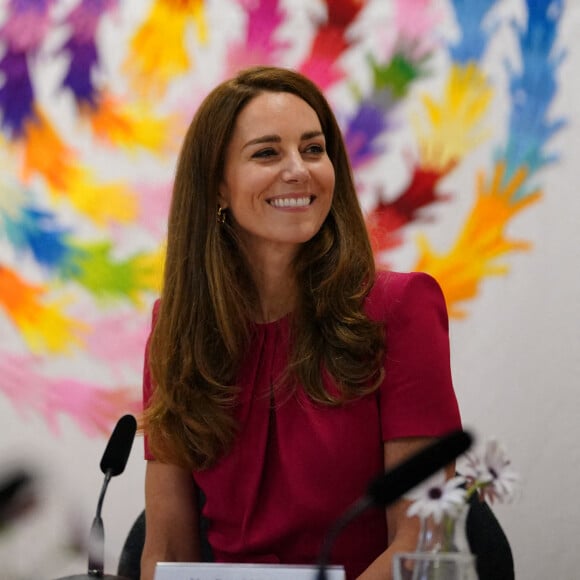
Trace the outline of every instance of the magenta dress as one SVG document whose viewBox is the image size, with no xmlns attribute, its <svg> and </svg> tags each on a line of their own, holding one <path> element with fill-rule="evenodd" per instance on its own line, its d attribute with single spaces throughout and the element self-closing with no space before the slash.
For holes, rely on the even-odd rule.
<svg viewBox="0 0 580 580">
<path fill-rule="evenodd" d="M 394 439 L 421 436 L 437 437 L 460 427 L 460 417 L 451 379 L 447 313 L 443 295 L 436 281 L 425 273 L 378 272 L 375 284 L 366 301 L 366 311 L 371 319 L 385 321 L 387 333 L 384 381 L 377 392 L 336 408 L 312 403 L 300 388 L 291 396 L 275 391 L 272 405 L 272 386 L 285 368 L 288 353 L 289 317 L 271 323 L 255 325 L 255 335 L 238 378 L 241 391 L 236 411 L 240 432 L 231 451 L 211 468 L 193 474 L 196 483 L 207 497 L 203 513 L 210 523 L 208 536 L 216 562 L 306 564 L 315 563 L 325 533 L 340 514 L 364 493 L 370 480 L 384 471 L 383 443 Z M 331 563 L 344 565 L 349 579 L 357 577 L 387 546 L 386 511 L 377 508 L 368 511 L 348 526 L 335 542 Z M 146 364 L 143 397 L 146 405 L 152 391 Z M 325 377 L 329 390 L 334 387 Z M 146 459 L 152 458 L 146 447 Z"/>
</svg>

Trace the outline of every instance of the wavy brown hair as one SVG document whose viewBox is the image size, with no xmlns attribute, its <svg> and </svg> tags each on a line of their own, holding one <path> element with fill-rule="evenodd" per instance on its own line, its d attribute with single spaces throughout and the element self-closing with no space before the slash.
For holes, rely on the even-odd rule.
<svg viewBox="0 0 580 580">
<path fill-rule="evenodd" d="M 299 291 L 298 306 L 293 314 L 292 339 L 288 377 L 299 383 L 312 400 L 324 405 L 338 405 L 376 389 L 382 378 L 383 327 L 367 318 L 363 310 L 364 300 L 375 280 L 374 260 L 344 144 L 337 121 L 320 89 L 303 75 L 287 69 L 272 67 L 254 67 L 219 85 L 204 100 L 189 126 L 178 160 L 170 212 L 162 300 L 149 345 L 150 368 L 155 390 L 141 421 L 151 449 L 158 459 L 198 469 L 206 468 L 229 449 L 237 430 L 231 409 L 236 400 L 236 375 L 251 337 L 252 324 L 259 297 L 229 219 L 221 225 L 216 218 L 219 188 L 223 177 L 226 152 L 239 113 L 253 98 L 264 92 L 289 92 L 306 101 L 318 115 L 336 178 L 331 210 L 319 232 L 301 247 L 294 264 Z M 322 368 L 334 378 L 339 394 L 331 395 L 322 384 Z"/>
</svg>

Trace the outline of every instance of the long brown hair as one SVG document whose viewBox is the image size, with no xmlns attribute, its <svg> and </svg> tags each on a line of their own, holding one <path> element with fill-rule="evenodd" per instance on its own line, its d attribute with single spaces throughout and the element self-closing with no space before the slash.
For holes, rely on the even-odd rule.
<svg viewBox="0 0 580 580">
<path fill-rule="evenodd" d="M 179 157 L 170 212 L 162 299 L 149 346 L 150 367 L 155 390 L 150 403 L 143 415 L 143 425 L 156 458 L 203 470 L 229 449 L 236 432 L 231 408 L 236 400 L 235 376 L 250 338 L 252 316 L 256 308 L 258 294 L 230 223 L 217 221 L 218 193 L 224 170 L 225 154 L 239 113 L 253 98 L 264 92 L 289 92 L 306 101 L 318 115 L 336 177 L 332 207 L 320 231 L 302 247 L 294 264 L 300 293 L 293 321 L 289 372 L 313 400 L 322 404 L 337 405 L 375 389 L 382 378 L 383 329 L 363 314 L 364 299 L 375 280 L 374 259 L 356 192 L 343 139 L 337 121 L 320 89 L 303 75 L 287 69 L 272 67 L 254 67 L 219 85 L 204 100 L 189 126 Z M 324 387 L 321 376 L 322 367 L 335 379 L 339 394 L 332 396 Z"/>
</svg>

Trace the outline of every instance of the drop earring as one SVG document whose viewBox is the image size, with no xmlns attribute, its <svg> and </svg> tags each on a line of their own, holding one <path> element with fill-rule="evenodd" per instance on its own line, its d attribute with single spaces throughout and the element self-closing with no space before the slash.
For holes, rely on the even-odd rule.
<svg viewBox="0 0 580 580">
<path fill-rule="evenodd" d="M 220 225 L 225 223 L 226 219 L 226 210 L 223 208 L 218 204 L 217 214 L 216 215 L 217 221 Z"/>
</svg>

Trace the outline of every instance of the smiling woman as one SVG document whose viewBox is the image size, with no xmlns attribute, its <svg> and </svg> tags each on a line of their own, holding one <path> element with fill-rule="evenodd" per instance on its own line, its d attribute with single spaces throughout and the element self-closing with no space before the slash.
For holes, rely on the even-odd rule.
<svg viewBox="0 0 580 580">
<path fill-rule="evenodd" d="M 377 271 L 340 130 L 332 111 L 319 89 L 308 78 L 285 68 L 259 67 L 246 70 L 212 90 L 195 114 L 182 147 L 173 191 L 163 292 L 154 309 L 154 323 L 145 362 L 143 427 L 146 435 L 146 538 L 142 562 L 142 579 L 151 580 L 156 561 L 194 561 L 201 557 L 197 523 L 202 515 L 209 522 L 208 539 L 216 562 L 314 564 L 326 531 L 339 515 L 364 492 L 370 480 L 438 437 L 461 426 L 451 379 L 445 303 L 437 283 L 427 275 Z M 344 567 L 348 578 L 391 578 L 391 554 L 415 548 L 419 525 L 405 516 L 406 504 L 403 500 L 382 513 L 374 511 L 355 521 L 337 542 L 331 561 Z M 206 496 L 202 511 L 198 506 L 196 487 Z"/>
</svg>

